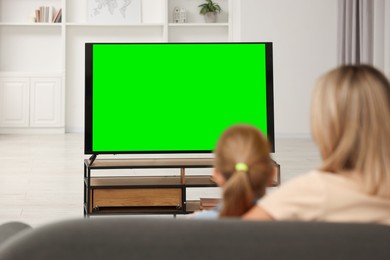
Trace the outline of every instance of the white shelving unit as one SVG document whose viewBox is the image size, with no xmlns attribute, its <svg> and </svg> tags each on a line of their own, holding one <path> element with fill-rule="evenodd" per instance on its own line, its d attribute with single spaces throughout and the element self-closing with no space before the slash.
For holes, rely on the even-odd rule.
<svg viewBox="0 0 390 260">
<path fill-rule="evenodd" d="M 34 23 L 35 10 L 42 6 L 53 6 L 58 10 L 63 7 L 61 0 L 0 0 L 0 129 L 0 133 L 31 133 L 35 132 L 50 133 L 60 133 L 65 131 L 64 74 L 64 46 L 65 31 L 62 23 Z"/>
<path fill-rule="evenodd" d="M 215 0 L 222 8 L 223 12 L 218 16 L 217 23 L 210 24 L 204 23 L 204 17 L 200 15 L 198 5 L 204 2 L 203 0 L 141 0 L 141 24 L 90 24 L 87 19 L 88 7 L 88 0 L 0 0 L 0 133 L 65 133 L 65 98 L 72 99 L 72 105 L 67 106 L 67 112 L 84 114 L 84 43 L 90 42 L 215 42 L 238 41 L 233 24 L 233 8 L 238 10 L 239 0 Z M 34 13 L 41 6 L 52 6 L 56 9 L 62 9 L 62 23 L 34 23 L 33 19 Z M 173 11 L 175 7 L 181 7 L 187 10 L 188 23 L 182 24 L 173 23 Z"/>
</svg>

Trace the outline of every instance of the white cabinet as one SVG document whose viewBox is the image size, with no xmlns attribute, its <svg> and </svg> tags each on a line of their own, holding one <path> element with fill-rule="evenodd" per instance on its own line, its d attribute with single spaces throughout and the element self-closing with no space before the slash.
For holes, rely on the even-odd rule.
<svg viewBox="0 0 390 260">
<path fill-rule="evenodd" d="M 18 78 L 0 78 L 0 127 L 29 127 L 29 78 Z"/>
<path fill-rule="evenodd" d="M 30 82 L 30 127 L 61 127 L 61 82 L 60 78 L 32 78 Z"/>
<path fill-rule="evenodd" d="M 23 77 L 11 76 L 13 77 L 0 77 L 0 133 L 13 133 L 16 128 L 22 133 L 29 133 L 29 131 L 20 131 L 37 128 L 59 128 L 63 127 L 62 121 L 62 90 L 61 77 L 34 77 L 29 76 Z"/>
</svg>

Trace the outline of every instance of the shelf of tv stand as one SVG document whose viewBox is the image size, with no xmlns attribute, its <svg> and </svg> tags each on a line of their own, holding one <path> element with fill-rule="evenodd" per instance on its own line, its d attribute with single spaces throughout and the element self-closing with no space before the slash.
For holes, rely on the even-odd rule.
<svg viewBox="0 0 390 260">
<path fill-rule="evenodd" d="M 90 160 L 86 159 L 84 161 L 85 165 L 91 169 L 121 169 L 144 168 L 208 168 L 213 166 L 213 158 L 151 158 L 147 158 L 143 159 L 97 159 L 90 165 Z"/>
<path fill-rule="evenodd" d="M 209 175 L 199 175 L 195 176 L 186 176 L 183 184 L 180 176 L 149 176 L 135 177 L 131 176 L 121 177 L 91 177 L 90 184 L 90 188 L 100 188 L 123 187 L 179 187 L 183 186 L 188 187 L 216 187 L 216 183 L 213 181 Z M 87 180 L 84 181 L 87 182 Z"/>
<path fill-rule="evenodd" d="M 181 209 L 177 209 L 174 207 L 124 207 L 120 208 L 118 207 L 115 207 L 111 208 L 101 208 L 95 209 L 87 215 L 130 215 L 128 214 L 135 215 L 143 215 L 147 214 L 156 215 L 170 215 L 183 214 L 183 211 Z M 193 213 L 195 211 L 188 211 L 187 214 L 189 213 Z"/>
<path fill-rule="evenodd" d="M 179 209 L 164 207 L 133 207 L 129 208 L 123 207 L 125 208 L 100 208 L 97 210 L 89 214 L 90 215 L 100 215 L 123 214 L 153 214 L 157 215 L 172 214 L 183 214 L 183 212 Z M 186 213 L 188 214 L 193 213 L 200 210 L 200 200 L 192 200 L 190 201 L 186 201 Z M 86 206 L 84 206 L 84 207 L 86 211 Z"/>
</svg>

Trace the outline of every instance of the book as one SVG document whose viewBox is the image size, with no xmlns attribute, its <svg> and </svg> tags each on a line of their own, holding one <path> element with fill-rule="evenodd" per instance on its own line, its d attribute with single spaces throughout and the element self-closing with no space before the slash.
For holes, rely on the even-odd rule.
<svg viewBox="0 0 390 260">
<path fill-rule="evenodd" d="M 221 203 L 222 199 L 220 198 L 200 198 L 200 209 L 203 210 L 208 210 L 214 208 L 220 203 Z"/>
<path fill-rule="evenodd" d="M 40 9 L 40 15 L 41 13 L 40 18 L 40 22 L 44 22 L 45 21 L 45 17 L 46 13 L 45 15 L 45 10 L 44 6 L 41 6 Z"/>
<path fill-rule="evenodd" d="M 48 21 L 46 22 L 52 23 L 53 21 L 53 15 L 54 7 L 49 7 L 48 17 Z"/>
<path fill-rule="evenodd" d="M 59 10 L 54 17 L 53 20 L 54 23 L 60 23 L 62 20 L 62 9 L 59 9 Z"/>
<path fill-rule="evenodd" d="M 35 22 L 38 23 L 40 22 L 40 10 L 38 9 L 39 10 L 35 10 Z"/>
<path fill-rule="evenodd" d="M 55 13 L 52 20 L 53 23 L 56 23 L 56 19 L 57 20 L 59 15 L 60 15 L 62 9 L 60 9 L 56 12 Z"/>
</svg>

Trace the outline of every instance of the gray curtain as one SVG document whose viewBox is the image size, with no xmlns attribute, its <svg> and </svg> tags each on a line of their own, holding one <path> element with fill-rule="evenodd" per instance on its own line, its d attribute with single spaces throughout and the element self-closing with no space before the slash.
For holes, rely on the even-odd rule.
<svg viewBox="0 0 390 260">
<path fill-rule="evenodd" d="M 338 54 L 340 64 L 353 64 L 366 63 L 373 64 L 373 37 L 374 19 L 373 21 L 374 13 L 374 1 L 370 0 L 339 0 L 339 56 Z"/>
<path fill-rule="evenodd" d="M 339 64 L 353 64 L 366 63 L 371 64 L 381 70 L 390 78 L 390 0 L 338 0 L 339 9 L 338 36 L 338 58 Z"/>
</svg>

